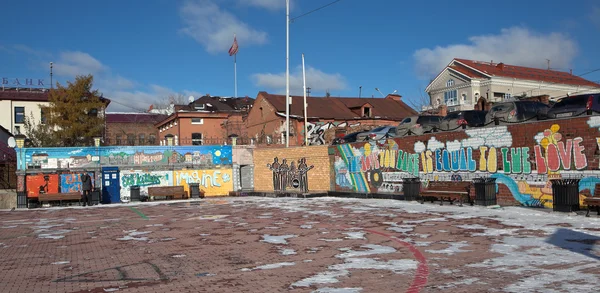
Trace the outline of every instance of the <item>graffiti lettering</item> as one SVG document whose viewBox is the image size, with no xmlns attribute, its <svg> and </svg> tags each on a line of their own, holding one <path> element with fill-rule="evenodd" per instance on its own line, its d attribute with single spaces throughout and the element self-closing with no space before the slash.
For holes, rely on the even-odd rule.
<svg viewBox="0 0 600 293">
<path fill-rule="evenodd" d="M 206 188 L 215 187 L 221 187 L 220 181 L 226 182 L 229 181 L 229 176 L 224 176 L 221 179 L 221 171 L 215 170 L 217 171 L 212 171 L 212 175 L 206 171 L 200 171 L 203 173 L 199 173 L 199 171 L 195 171 L 186 173 L 176 173 L 176 177 L 175 179 L 176 185 L 180 185 L 182 182 L 191 183 L 198 183 Z"/>
<path fill-rule="evenodd" d="M 121 177 L 121 186 L 126 188 L 134 185 L 141 186 L 160 185 L 163 177 L 168 181 L 170 176 L 167 174 L 163 175 L 159 175 L 147 173 L 132 173 L 130 174 L 126 174 Z"/>
<path fill-rule="evenodd" d="M 547 144 L 545 151 L 543 145 L 538 145 L 534 146 L 535 159 L 537 167 L 538 174 L 544 174 L 548 172 L 555 172 L 561 170 L 570 170 L 573 164 L 576 170 L 580 170 L 587 167 L 587 159 L 584 152 L 585 148 L 582 144 L 583 139 L 579 137 L 572 139 L 568 139 L 566 142 L 560 141 L 556 143 Z"/>
</svg>

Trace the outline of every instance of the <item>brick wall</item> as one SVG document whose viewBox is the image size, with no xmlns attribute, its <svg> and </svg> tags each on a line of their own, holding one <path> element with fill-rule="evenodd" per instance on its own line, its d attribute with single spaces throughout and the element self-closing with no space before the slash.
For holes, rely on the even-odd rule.
<svg viewBox="0 0 600 293">
<path fill-rule="evenodd" d="M 455 131 L 392 139 L 382 144 L 359 143 L 334 147 L 335 157 L 335 189 L 339 191 L 368 192 L 394 192 L 401 188 L 401 180 L 406 177 L 420 177 L 426 189 L 429 181 L 470 181 L 474 178 L 483 177 L 494 177 L 498 185 L 498 199 L 500 204 L 516 204 L 552 207 L 552 192 L 550 179 L 580 178 L 580 199 L 593 193 L 596 183 L 600 183 L 600 148 L 600 116 L 584 116 L 570 119 L 552 120 Z"/>
<path fill-rule="evenodd" d="M 309 147 L 272 148 L 258 148 L 253 151 L 254 161 L 254 189 L 257 191 L 274 191 L 273 176 L 273 172 L 267 166 L 267 164 L 273 164 L 275 156 L 279 159 L 279 164 L 286 158 L 288 166 L 293 161 L 297 167 L 299 159 L 306 158 L 307 166 L 314 166 L 314 168 L 307 172 L 308 176 L 308 191 L 325 191 L 330 190 L 330 165 L 327 146 L 313 146 Z M 287 188 L 293 190 L 294 188 Z"/>
</svg>

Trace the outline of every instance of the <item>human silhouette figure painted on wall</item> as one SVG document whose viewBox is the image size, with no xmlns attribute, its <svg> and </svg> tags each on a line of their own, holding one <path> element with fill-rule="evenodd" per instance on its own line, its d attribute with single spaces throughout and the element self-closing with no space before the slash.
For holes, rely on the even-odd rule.
<svg viewBox="0 0 600 293">
<path fill-rule="evenodd" d="M 304 193 L 308 192 L 308 172 L 315 167 L 311 166 L 306 165 L 306 158 L 302 158 L 298 160 L 298 164 L 296 167 L 296 162 L 292 161 L 289 166 L 287 163 L 287 159 L 283 159 L 281 164 L 278 163 L 279 159 L 275 156 L 273 164 L 267 164 L 267 166 L 273 173 L 273 185 L 275 191 L 286 191 L 290 187 L 293 189 L 297 189 Z"/>
<path fill-rule="evenodd" d="M 314 165 L 308 166 L 306 163 L 306 158 L 301 158 L 298 162 L 298 171 L 300 184 L 299 185 L 299 189 L 303 192 L 308 192 L 308 174 L 307 176 L 308 171 L 309 171 L 314 168 Z"/>
<path fill-rule="evenodd" d="M 269 168 L 273 173 L 273 186 L 275 191 L 281 190 L 280 177 L 280 173 L 279 175 L 280 164 L 277 157 L 275 157 L 274 160 L 275 161 L 271 164 L 267 164 L 267 168 Z"/>
</svg>

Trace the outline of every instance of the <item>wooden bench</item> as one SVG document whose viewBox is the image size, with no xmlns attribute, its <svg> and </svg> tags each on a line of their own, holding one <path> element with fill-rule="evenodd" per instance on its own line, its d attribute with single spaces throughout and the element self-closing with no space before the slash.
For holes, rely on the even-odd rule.
<svg viewBox="0 0 600 293">
<path fill-rule="evenodd" d="M 164 197 L 168 199 L 188 199 L 187 193 L 184 189 L 184 186 L 152 186 L 148 188 L 148 196 L 152 198 L 155 197 Z"/>
<path fill-rule="evenodd" d="M 79 192 L 67 192 L 63 193 L 40 193 L 38 197 L 38 202 L 39 200 L 40 204 L 44 202 L 58 201 L 61 206 L 63 201 L 78 201 L 80 204 L 82 199 L 82 194 Z"/>
<path fill-rule="evenodd" d="M 585 198 L 583 202 L 584 205 L 587 205 L 587 210 L 586 217 L 589 217 L 590 210 L 593 208 L 596 208 L 598 216 L 599 214 L 600 216 L 600 184 L 596 184 L 595 187 L 595 191 L 593 197 L 592 196 L 588 197 Z"/>
<path fill-rule="evenodd" d="M 423 204 L 425 200 L 425 196 L 429 197 L 432 203 L 437 199 L 441 200 L 439 201 L 441 206 L 445 200 L 453 204 L 454 201 L 458 200 L 460 206 L 462 206 L 464 199 L 473 206 L 474 202 L 470 196 L 470 191 L 472 183 L 468 181 L 460 181 L 456 182 L 452 181 L 430 181 L 426 190 L 419 191 L 422 197 L 421 202 Z"/>
</svg>

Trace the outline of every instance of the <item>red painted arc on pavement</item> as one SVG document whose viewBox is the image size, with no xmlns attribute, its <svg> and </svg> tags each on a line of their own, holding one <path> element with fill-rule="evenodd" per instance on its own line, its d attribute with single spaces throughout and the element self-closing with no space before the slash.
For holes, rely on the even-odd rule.
<svg viewBox="0 0 600 293">
<path fill-rule="evenodd" d="M 418 261 L 417 272 L 414 279 L 410 286 L 406 292 L 409 293 L 418 293 L 426 285 L 429 273 L 429 271 L 425 256 L 413 245 L 407 242 L 403 241 L 399 239 L 394 236 L 381 232 L 367 229 L 366 231 L 370 233 L 379 235 L 385 237 L 402 245 L 408 248 L 411 252 L 416 260 Z"/>
<path fill-rule="evenodd" d="M 429 275 L 429 271 L 426 259 L 424 255 L 413 245 L 407 242 L 403 241 L 392 235 L 385 233 L 373 230 L 368 229 L 364 229 L 366 232 L 382 236 L 387 238 L 408 248 L 418 262 L 417 271 L 413 280 L 410 287 L 407 289 L 406 293 L 418 293 L 426 285 Z M 341 226 L 347 229 L 352 227 L 343 225 Z"/>
</svg>

